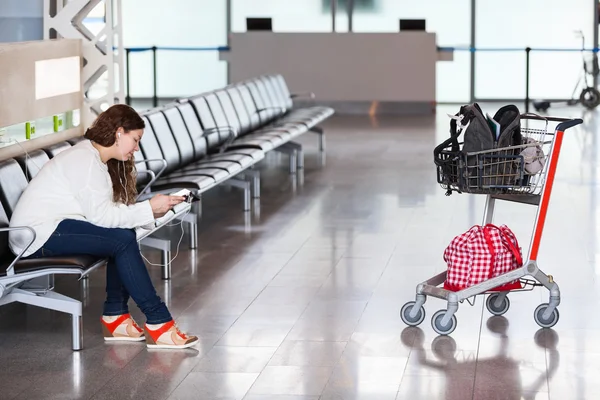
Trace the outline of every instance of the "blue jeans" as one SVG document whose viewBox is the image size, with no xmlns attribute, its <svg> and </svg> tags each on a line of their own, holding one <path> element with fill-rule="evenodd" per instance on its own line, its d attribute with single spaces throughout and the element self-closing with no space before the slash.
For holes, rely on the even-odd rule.
<svg viewBox="0 0 600 400">
<path fill-rule="evenodd" d="M 134 230 L 130 229 L 110 228 L 103 228 L 84 221 L 72 220 L 63 220 L 43 246 L 33 254 L 29 258 L 49 256 L 91 255 L 108 259 L 106 288 L 107 297 L 104 306 L 103 316 L 115 316 L 128 313 L 128 301 L 130 296 L 145 315 L 148 324 L 157 324 L 169 322 L 172 318 L 166 306 L 157 294 L 142 258 Z"/>
</svg>

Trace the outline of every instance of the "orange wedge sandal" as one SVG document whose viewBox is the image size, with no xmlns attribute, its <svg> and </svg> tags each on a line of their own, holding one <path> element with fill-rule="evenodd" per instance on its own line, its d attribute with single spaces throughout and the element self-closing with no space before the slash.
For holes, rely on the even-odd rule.
<svg viewBox="0 0 600 400">
<path fill-rule="evenodd" d="M 146 338 L 146 343 L 148 348 L 167 349 L 181 349 L 190 347 L 195 345 L 199 342 L 196 336 L 187 335 L 181 332 L 176 326 L 173 319 L 154 330 L 149 329 L 147 323 L 144 328 L 144 334 Z"/>
<path fill-rule="evenodd" d="M 139 342 L 145 340 L 142 329 L 134 322 L 129 313 L 118 316 L 115 321 L 109 322 L 105 318 L 105 315 L 101 319 L 103 332 L 105 341 L 132 341 Z"/>
</svg>

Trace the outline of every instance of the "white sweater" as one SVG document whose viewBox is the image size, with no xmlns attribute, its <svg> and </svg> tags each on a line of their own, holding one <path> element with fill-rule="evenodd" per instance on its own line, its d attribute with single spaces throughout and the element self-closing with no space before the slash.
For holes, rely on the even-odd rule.
<svg viewBox="0 0 600 400">
<path fill-rule="evenodd" d="M 36 239 L 22 256 L 27 257 L 43 246 L 61 221 L 67 219 L 84 220 L 101 227 L 112 228 L 134 228 L 153 223 L 154 217 L 149 201 L 145 201 L 129 206 L 114 202 L 112 184 L 107 166 L 102 161 L 99 153 L 89 140 L 84 140 L 57 155 L 44 165 L 35 178 L 31 180 L 18 202 L 10 221 L 10 226 L 29 226 L 36 231 Z M 30 233 L 24 229 L 9 232 L 9 245 L 14 254 L 19 254 L 31 239 Z"/>
</svg>

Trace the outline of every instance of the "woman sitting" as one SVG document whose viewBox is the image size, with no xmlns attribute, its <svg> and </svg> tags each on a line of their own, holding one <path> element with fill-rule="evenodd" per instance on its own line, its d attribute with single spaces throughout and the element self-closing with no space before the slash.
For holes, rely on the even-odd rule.
<svg viewBox="0 0 600 400">
<path fill-rule="evenodd" d="M 36 239 L 22 256 L 31 258 L 48 256 L 89 255 L 108 258 L 106 270 L 106 299 L 101 322 L 105 340 L 118 341 L 146 341 L 148 347 L 169 348 L 186 348 L 198 343 L 197 337 L 184 334 L 178 330 L 167 307 L 157 294 L 142 258 L 134 228 L 154 223 L 155 219 L 164 215 L 174 206 L 184 201 L 184 197 L 158 194 L 149 200 L 136 203 L 136 170 L 133 156 L 143 135 L 145 123 L 135 110 L 125 105 L 113 105 L 99 116 L 85 134 L 86 139 L 52 158 L 31 181 L 20 198 L 10 222 L 10 226 L 29 226 L 35 230 Z M 19 254 L 31 239 L 26 231 L 11 231 L 9 237 L 10 248 L 15 254 Z M 130 296 L 145 315 L 146 322 L 142 330 L 129 315 L 128 301 Z"/>
</svg>

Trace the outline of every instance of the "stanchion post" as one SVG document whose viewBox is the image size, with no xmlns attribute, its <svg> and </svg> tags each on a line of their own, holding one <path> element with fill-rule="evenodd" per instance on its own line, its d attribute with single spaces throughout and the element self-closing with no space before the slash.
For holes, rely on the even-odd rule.
<svg viewBox="0 0 600 400">
<path fill-rule="evenodd" d="M 597 0 L 594 0 L 592 3 L 594 8 L 593 11 L 594 18 L 593 41 L 592 45 L 593 49 L 593 65 L 594 67 L 598 65 L 598 54 L 600 27 L 599 29 L 600 19 L 600 5 Z M 593 87 L 598 89 L 598 74 L 594 73 L 593 76 Z"/>
<path fill-rule="evenodd" d="M 157 107 L 158 106 L 157 85 L 157 47 L 153 45 L 152 49 L 153 57 L 153 107 Z"/>
<path fill-rule="evenodd" d="M 130 49 L 126 47 L 125 51 L 126 55 L 126 103 L 127 105 L 131 105 L 130 86 Z"/>
<path fill-rule="evenodd" d="M 526 81 L 525 102 L 525 112 L 528 113 L 529 111 L 530 96 L 529 92 L 530 84 L 530 55 L 531 49 L 532 48 L 528 47 L 525 49 L 526 55 Z"/>
</svg>

